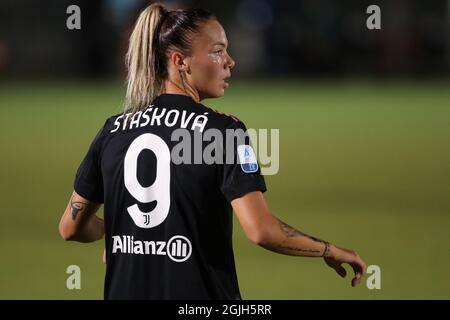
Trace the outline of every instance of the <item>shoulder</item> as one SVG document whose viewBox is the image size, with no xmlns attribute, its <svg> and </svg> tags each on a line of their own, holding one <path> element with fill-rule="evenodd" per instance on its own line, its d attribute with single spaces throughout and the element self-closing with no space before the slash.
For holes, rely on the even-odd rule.
<svg viewBox="0 0 450 320">
<path fill-rule="evenodd" d="M 117 119 L 122 114 L 117 114 L 107 117 L 105 121 L 104 119 L 103 125 L 99 128 L 95 137 L 92 143 L 94 147 L 101 149 L 102 146 L 105 139 L 108 135 L 108 133 L 114 126 L 115 119 Z"/>
<path fill-rule="evenodd" d="M 106 119 L 102 128 L 103 134 L 106 135 L 117 128 L 118 124 L 119 126 L 120 124 L 121 119 L 127 116 L 129 116 L 132 114 L 130 113 L 121 112 L 110 116 Z"/>
<path fill-rule="evenodd" d="M 202 109 L 202 113 L 206 115 L 211 122 L 211 124 L 207 127 L 214 127 L 219 129 L 236 128 L 241 128 L 246 129 L 244 122 L 239 118 L 236 115 L 224 113 L 217 109 L 207 106 L 203 104 L 199 104 Z"/>
<path fill-rule="evenodd" d="M 103 135 L 107 134 L 108 130 L 109 130 L 112 128 L 115 121 L 118 118 L 123 114 L 121 113 L 113 115 L 112 115 L 107 118 L 106 119 L 104 122 L 103 126 L 102 126 L 100 131 Z"/>
</svg>

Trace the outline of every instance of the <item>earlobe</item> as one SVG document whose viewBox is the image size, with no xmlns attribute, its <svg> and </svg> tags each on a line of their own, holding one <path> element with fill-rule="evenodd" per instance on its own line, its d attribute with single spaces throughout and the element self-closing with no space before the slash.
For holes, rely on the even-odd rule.
<svg viewBox="0 0 450 320">
<path fill-rule="evenodd" d="M 190 65 L 190 60 L 191 59 L 187 58 L 183 60 L 183 64 L 184 66 L 183 71 L 184 71 L 188 74 L 192 73 L 191 72 Z"/>
<path fill-rule="evenodd" d="M 190 62 L 188 58 L 184 58 L 178 53 L 174 53 L 173 59 L 174 63 L 177 68 L 179 72 L 185 72 L 188 74 L 190 74 Z"/>
<path fill-rule="evenodd" d="M 184 65 L 180 67 L 179 66 L 178 71 L 181 73 L 185 73 L 190 74 L 190 69 L 188 65 Z"/>
</svg>

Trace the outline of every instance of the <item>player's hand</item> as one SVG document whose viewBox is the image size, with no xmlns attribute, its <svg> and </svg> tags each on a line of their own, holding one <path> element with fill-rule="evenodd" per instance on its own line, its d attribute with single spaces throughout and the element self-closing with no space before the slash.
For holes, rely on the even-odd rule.
<svg viewBox="0 0 450 320">
<path fill-rule="evenodd" d="M 345 278 L 347 273 L 342 264 L 347 263 L 351 266 L 353 270 L 355 275 L 350 283 L 354 287 L 361 282 L 362 278 L 365 273 L 366 269 L 366 265 L 364 261 L 359 256 L 355 251 L 330 245 L 330 251 L 329 256 L 324 258 L 326 264 L 332 268 L 343 278 Z"/>
<path fill-rule="evenodd" d="M 106 252 L 104 248 L 102 259 L 103 263 L 106 264 L 107 263 L 106 258 Z"/>
</svg>

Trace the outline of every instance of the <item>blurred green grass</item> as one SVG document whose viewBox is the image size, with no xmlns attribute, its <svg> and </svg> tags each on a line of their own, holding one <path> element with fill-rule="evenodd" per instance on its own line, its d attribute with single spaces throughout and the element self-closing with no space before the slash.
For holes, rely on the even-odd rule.
<svg viewBox="0 0 450 320">
<path fill-rule="evenodd" d="M 265 177 L 268 187 L 267 198 L 274 214 L 303 231 L 358 251 L 368 264 L 380 265 L 382 274 L 381 290 L 368 290 L 364 284 L 351 289 L 350 279 L 341 279 L 320 260 L 278 255 L 252 245 L 245 237 L 239 225 L 235 224 L 234 243 L 239 281 L 243 298 L 251 299 L 450 299 L 450 97 L 449 82 L 377 81 L 352 80 L 306 81 L 287 80 L 234 81 L 224 98 L 204 101 L 206 105 L 238 116 L 251 128 L 280 128 L 280 169 L 278 175 Z M 1 196 L 0 217 L 0 299 L 102 299 L 104 268 L 101 262 L 102 242 L 88 245 L 62 242 L 57 232 L 57 225 L 71 193 L 74 174 L 92 139 L 107 117 L 119 112 L 124 88 L 121 84 L 109 81 L 57 82 L 39 82 L 0 83 Z M 82 275 L 82 290 L 66 290 L 66 267 L 72 264 L 80 265 Z"/>
</svg>

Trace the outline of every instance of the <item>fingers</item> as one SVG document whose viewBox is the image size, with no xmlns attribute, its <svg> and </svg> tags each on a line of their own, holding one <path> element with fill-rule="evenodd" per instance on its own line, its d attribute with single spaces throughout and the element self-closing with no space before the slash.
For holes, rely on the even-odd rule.
<svg viewBox="0 0 450 320">
<path fill-rule="evenodd" d="M 362 273 L 358 271 L 359 272 L 355 272 L 355 276 L 352 280 L 351 282 L 352 286 L 353 287 L 354 287 L 360 283 L 362 279 Z"/>
<path fill-rule="evenodd" d="M 366 270 L 366 266 L 363 260 L 357 256 L 356 260 L 354 262 L 350 263 L 355 274 L 355 276 L 352 280 L 352 287 L 354 287 L 359 284 L 362 280 L 363 276 L 364 275 Z"/>
<path fill-rule="evenodd" d="M 352 287 L 354 287 L 360 283 L 360 277 L 357 276 L 353 278 L 351 282 Z"/>
<path fill-rule="evenodd" d="M 347 273 L 345 269 L 342 265 L 338 265 L 334 268 L 338 274 L 343 278 L 345 278 Z"/>
<path fill-rule="evenodd" d="M 337 254 L 332 257 L 325 258 L 325 262 L 331 267 L 343 278 L 345 278 L 347 273 L 345 269 L 342 265 L 342 263 L 348 263 L 352 268 L 354 272 L 355 276 L 351 279 L 351 284 L 353 288 L 361 282 L 366 271 L 366 264 L 359 256 L 355 251 L 341 248 L 337 248 Z"/>
</svg>

